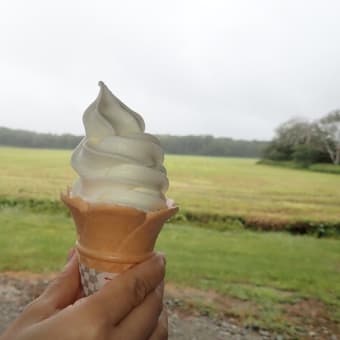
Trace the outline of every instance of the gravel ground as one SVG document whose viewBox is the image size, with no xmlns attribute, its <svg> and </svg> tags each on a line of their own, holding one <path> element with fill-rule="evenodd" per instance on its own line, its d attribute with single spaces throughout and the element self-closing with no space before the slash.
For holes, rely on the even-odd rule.
<svg viewBox="0 0 340 340">
<path fill-rule="evenodd" d="M 185 315 L 176 309 L 171 297 L 167 297 L 166 301 L 169 308 L 169 339 L 174 340 L 221 340 L 228 339 L 249 340 L 268 339 L 283 340 L 289 338 L 282 335 L 272 334 L 266 331 L 250 329 L 241 327 L 227 320 L 214 320 L 208 317 Z M 31 301 L 41 293 L 48 283 L 48 280 L 40 277 L 22 277 L 16 275 L 15 277 L 1 274 L 0 277 L 0 335 L 7 326 L 23 309 L 25 305 Z M 332 340 L 338 340 L 335 336 Z"/>
<path fill-rule="evenodd" d="M 261 335 L 242 329 L 237 326 L 224 321 L 220 322 L 214 321 L 206 317 L 196 317 L 192 316 L 180 317 L 178 313 L 174 310 L 172 301 L 168 297 L 167 302 L 169 306 L 169 327 L 170 339 L 182 340 L 187 339 L 193 340 L 222 339 L 264 339 Z M 48 283 L 48 280 L 39 278 L 28 278 L 13 277 L 6 275 L 0 275 L 0 335 L 6 327 L 23 309 L 26 305 L 41 293 Z"/>
</svg>

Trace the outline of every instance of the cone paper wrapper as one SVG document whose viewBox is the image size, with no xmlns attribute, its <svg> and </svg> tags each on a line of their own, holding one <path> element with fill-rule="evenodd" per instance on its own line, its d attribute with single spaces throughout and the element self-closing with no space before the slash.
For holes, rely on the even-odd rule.
<svg viewBox="0 0 340 340">
<path fill-rule="evenodd" d="M 105 204 L 96 204 L 87 202 L 78 197 L 72 197 L 68 193 L 61 196 L 62 201 L 66 204 L 70 211 L 75 222 L 77 233 L 76 247 L 79 259 L 81 279 L 85 294 L 90 295 L 102 287 L 107 281 L 112 279 L 116 275 L 149 258 L 154 255 L 154 248 L 158 235 L 167 219 L 174 215 L 179 210 L 170 200 L 168 203 L 168 208 L 151 212 L 144 212 L 133 208 L 115 205 Z"/>
</svg>

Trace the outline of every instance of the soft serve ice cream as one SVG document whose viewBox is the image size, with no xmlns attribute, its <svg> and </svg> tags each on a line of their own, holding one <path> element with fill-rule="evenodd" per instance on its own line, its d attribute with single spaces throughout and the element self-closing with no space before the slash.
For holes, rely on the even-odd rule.
<svg viewBox="0 0 340 340">
<path fill-rule="evenodd" d="M 145 128 L 144 120 L 140 115 L 129 108 L 113 95 L 103 82 L 99 82 L 100 90 L 97 98 L 86 110 L 83 116 L 83 122 L 85 127 L 86 135 L 73 153 L 71 161 L 72 166 L 79 175 L 70 192 L 72 197 L 79 197 L 91 203 L 106 203 L 131 207 L 148 212 L 162 209 L 167 207 L 165 193 L 168 188 L 168 181 L 165 169 L 163 165 L 164 153 L 157 138 L 144 132 Z"/>
<path fill-rule="evenodd" d="M 96 99 L 86 110 L 83 116 L 86 135 L 72 154 L 71 164 L 80 176 L 66 194 L 62 194 L 61 198 L 70 211 L 76 227 L 76 245 L 82 286 L 86 296 L 97 291 L 116 275 L 123 272 L 153 256 L 156 240 L 165 222 L 179 210 L 172 200 L 166 200 L 165 193 L 168 188 L 168 181 L 163 163 L 163 151 L 157 138 L 144 132 L 145 128 L 143 118 L 125 105 L 111 93 L 104 83 L 99 82 L 100 92 Z"/>
</svg>

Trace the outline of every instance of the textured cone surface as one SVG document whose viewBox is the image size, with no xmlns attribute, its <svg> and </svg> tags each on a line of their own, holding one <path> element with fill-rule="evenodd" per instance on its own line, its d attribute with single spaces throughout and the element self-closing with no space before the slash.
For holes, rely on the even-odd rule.
<svg viewBox="0 0 340 340">
<path fill-rule="evenodd" d="M 80 263 L 102 272 L 120 273 L 134 265 L 143 261 L 152 256 L 157 237 L 165 221 L 175 214 L 179 209 L 175 206 L 170 206 L 166 209 L 152 212 L 145 212 L 132 208 L 115 205 L 103 204 L 91 204 L 78 197 L 72 197 L 68 194 L 62 196 L 63 202 L 67 205 L 70 210 L 76 226 L 77 232 L 77 247 Z"/>
</svg>

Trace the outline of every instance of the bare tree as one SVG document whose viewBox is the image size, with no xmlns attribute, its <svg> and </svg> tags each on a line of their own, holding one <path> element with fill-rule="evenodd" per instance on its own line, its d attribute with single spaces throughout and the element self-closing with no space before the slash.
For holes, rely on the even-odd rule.
<svg viewBox="0 0 340 340">
<path fill-rule="evenodd" d="M 294 118 L 285 122 L 278 127 L 276 131 L 276 137 L 279 142 L 284 145 L 288 145 L 292 146 L 300 144 L 310 144 L 312 136 L 313 130 L 313 125 L 308 121 L 303 118 Z"/>
<path fill-rule="evenodd" d="M 339 165 L 340 163 L 340 110 L 336 110 L 327 114 L 326 116 L 319 120 L 318 125 L 319 134 L 323 144 L 331 159 L 334 164 Z"/>
</svg>

